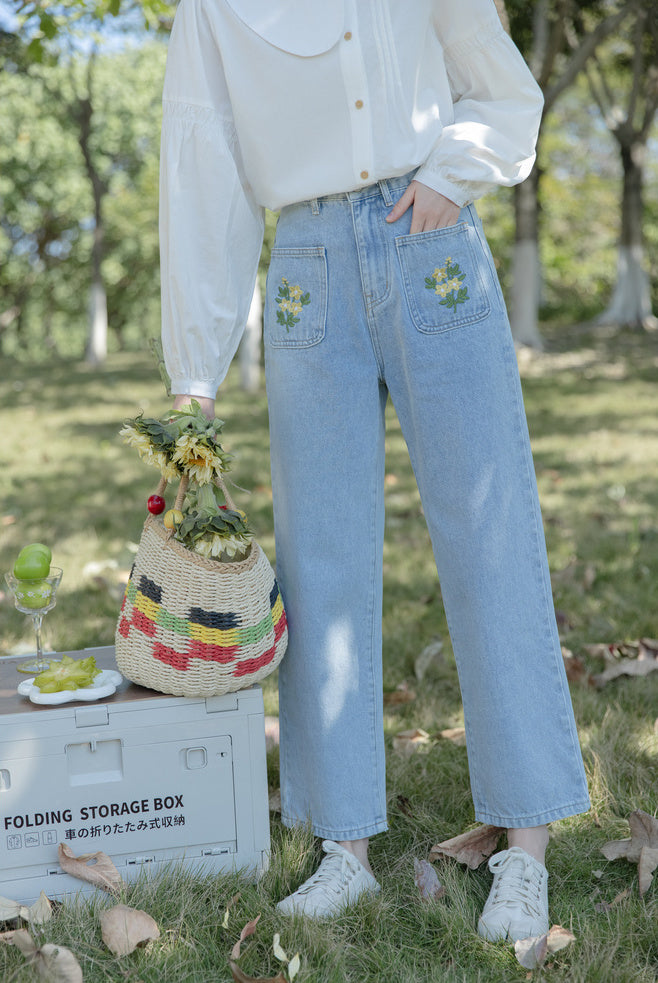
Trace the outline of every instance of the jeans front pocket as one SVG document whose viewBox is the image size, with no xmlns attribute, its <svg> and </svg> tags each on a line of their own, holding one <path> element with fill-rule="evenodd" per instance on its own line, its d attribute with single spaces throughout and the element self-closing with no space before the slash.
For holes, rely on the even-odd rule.
<svg viewBox="0 0 658 983">
<path fill-rule="evenodd" d="M 475 231 L 466 221 L 448 227 L 416 234 L 397 237 L 395 243 L 401 269 L 406 298 L 412 318 L 418 330 L 424 333 L 438 333 L 483 320 L 490 312 L 491 304 L 483 281 L 481 247 Z"/>
<path fill-rule="evenodd" d="M 265 336 L 270 346 L 280 348 L 301 348 L 313 346 L 323 339 L 325 332 L 327 301 L 327 279 L 326 252 L 324 246 L 288 248 L 273 246 L 267 282 L 265 321 Z"/>
</svg>

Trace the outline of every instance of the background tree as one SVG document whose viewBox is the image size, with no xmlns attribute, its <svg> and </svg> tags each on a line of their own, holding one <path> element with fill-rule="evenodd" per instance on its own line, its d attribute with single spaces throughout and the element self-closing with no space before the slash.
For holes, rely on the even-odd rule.
<svg viewBox="0 0 658 983">
<path fill-rule="evenodd" d="M 89 57 L 77 51 L 55 63 L 33 63 L 3 71 L 0 125 L 9 138 L 0 145 L 0 197 L 3 203 L 0 224 L 0 318 L 4 351 L 35 352 L 45 319 L 51 321 L 51 345 L 64 354 L 78 354 L 87 346 L 87 302 L 94 269 L 107 293 L 111 344 L 116 346 L 157 330 L 159 283 L 157 239 L 157 194 L 161 87 L 166 47 L 155 41 L 117 52 L 96 55 L 92 60 L 93 86 L 88 88 Z M 99 225 L 102 232 L 103 255 L 97 248 Z M 95 358 L 102 358 L 103 349 L 96 349 Z M 99 198 L 103 209 L 99 223 Z"/>
<path fill-rule="evenodd" d="M 0 327 L 3 351 L 8 352 L 40 346 L 56 347 L 55 329 L 59 311 L 72 316 L 74 305 L 69 302 L 83 290 L 81 272 L 84 256 L 82 220 L 89 207 L 86 187 L 77 166 L 79 154 L 74 135 L 59 124 L 57 103 L 44 84 L 44 73 L 56 71 L 55 66 L 33 65 L 27 57 L 24 44 L 16 37 L 4 33 L 0 38 L 1 97 L 0 102 L 0 205 Z"/>
<path fill-rule="evenodd" d="M 658 320 L 653 316 L 649 278 L 645 265 L 644 246 L 644 219 L 645 213 L 643 197 L 649 138 L 658 107 L 658 6 L 652 4 L 652 9 L 638 7 L 628 21 L 625 37 L 617 39 L 606 59 L 595 55 L 588 67 L 587 74 L 590 90 L 608 129 L 617 143 L 623 168 L 623 185 L 616 285 L 608 306 L 598 319 L 599 323 L 649 328 L 658 328 Z"/>
<path fill-rule="evenodd" d="M 537 147 L 538 161 L 528 179 L 513 190 L 516 226 L 511 294 L 511 314 L 512 332 L 517 342 L 541 348 L 542 342 L 539 326 L 539 310 L 541 277 L 539 243 L 540 185 L 542 175 L 541 144 L 543 125 L 558 99 L 574 82 L 600 44 L 616 30 L 634 7 L 634 3 L 609 3 L 604 0 L 587 0 L 577 3 L 573 0 L 539 0 L 531 4 L 521 0 L 510 0 L 506 3 L 512 35 L 523 52 L 544 95 L 544 114 Z"/>
</svg>

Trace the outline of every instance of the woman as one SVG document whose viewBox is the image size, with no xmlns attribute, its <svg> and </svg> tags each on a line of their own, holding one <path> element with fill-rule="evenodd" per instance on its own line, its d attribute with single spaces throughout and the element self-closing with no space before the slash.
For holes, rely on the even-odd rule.
<svg viewBox="0 0 658 983">
<path fill-rule="evenodd" d="M 494 187 L 523 181 L 531 169 L 543 99 L 530 73 L 498 19 L 493 0 L 416 0 L 181 0 L 172 35 L 165 83 L 161 177 L 161 243 L 164 348 L 178 406 L 196 397 L 208 415 L 244 329 L 262 242 L 264 207 L 281 211 L 269 273 L 264 325 L 278 575 L 289 619 L 289 648 L 280 670 L 282 818 L 285 825 L 310 822 L 326 853 L 318 872 L 278 908 L 315 917 L 333 914 L 379 886 L 368 863 L 368 838 L 386 829 L 381 657 L 384 407 L 390 394 L 409 448 L 434 549 L 462 691 L 475 817 L 508 829 L 508 848 L 489 861 L 495 880 L 478 928 L 486 938 L 518 938 L 547 931 L 546 824 L 590 807 L 555 623 L 537 495 L 513 344 L 494 265 L 472 202 Z"/>
</svg>

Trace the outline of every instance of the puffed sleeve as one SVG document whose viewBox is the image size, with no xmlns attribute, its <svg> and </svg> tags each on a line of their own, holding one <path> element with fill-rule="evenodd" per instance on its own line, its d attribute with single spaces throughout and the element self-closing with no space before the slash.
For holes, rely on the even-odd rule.
<svg viewBox="0 0 658 983">
<path fill-rule="evenodd" d="M 245 180 L 219 51 L 202 0 L 181 0 L 176 16 L 169 47 L 164 87 L 160 171 L 160 241 L 163 350 L 173 392 L 214 398 L 240 341 L 248 315 L 263 237 L 264 217 Z"/>
<path fill-rule="evenodd" d="M 416 175 L 417 179 L 462 206 L 490 191 L 493 186 L 511 186 L 524 180 L 529 174 L 535 159 L 535 148 L 543 104 L 543 95 L 522 56 L 502 26 L 492 0 L 460 0 L 460 4 L 449 4 L 441 0 L 434 0 L 434 26 L 442 46 L 454 104 L 454 121 L 445 126 L 431 153 Z"/>
</svg>

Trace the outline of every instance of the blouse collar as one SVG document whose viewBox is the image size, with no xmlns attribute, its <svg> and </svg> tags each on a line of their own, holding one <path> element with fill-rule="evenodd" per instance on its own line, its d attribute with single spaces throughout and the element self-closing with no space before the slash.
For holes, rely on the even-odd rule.
<svg viewBox="0 0 658 983">
<path fill-rule="evenodd" d="M 227 4 L 244 24 L 266 41 L 276 47 L 293 54 L 307 57 L 320 54 L 327 51 L 337 43 L 344 26 L 344 0 L 226 0 Z"/>
</svg>

